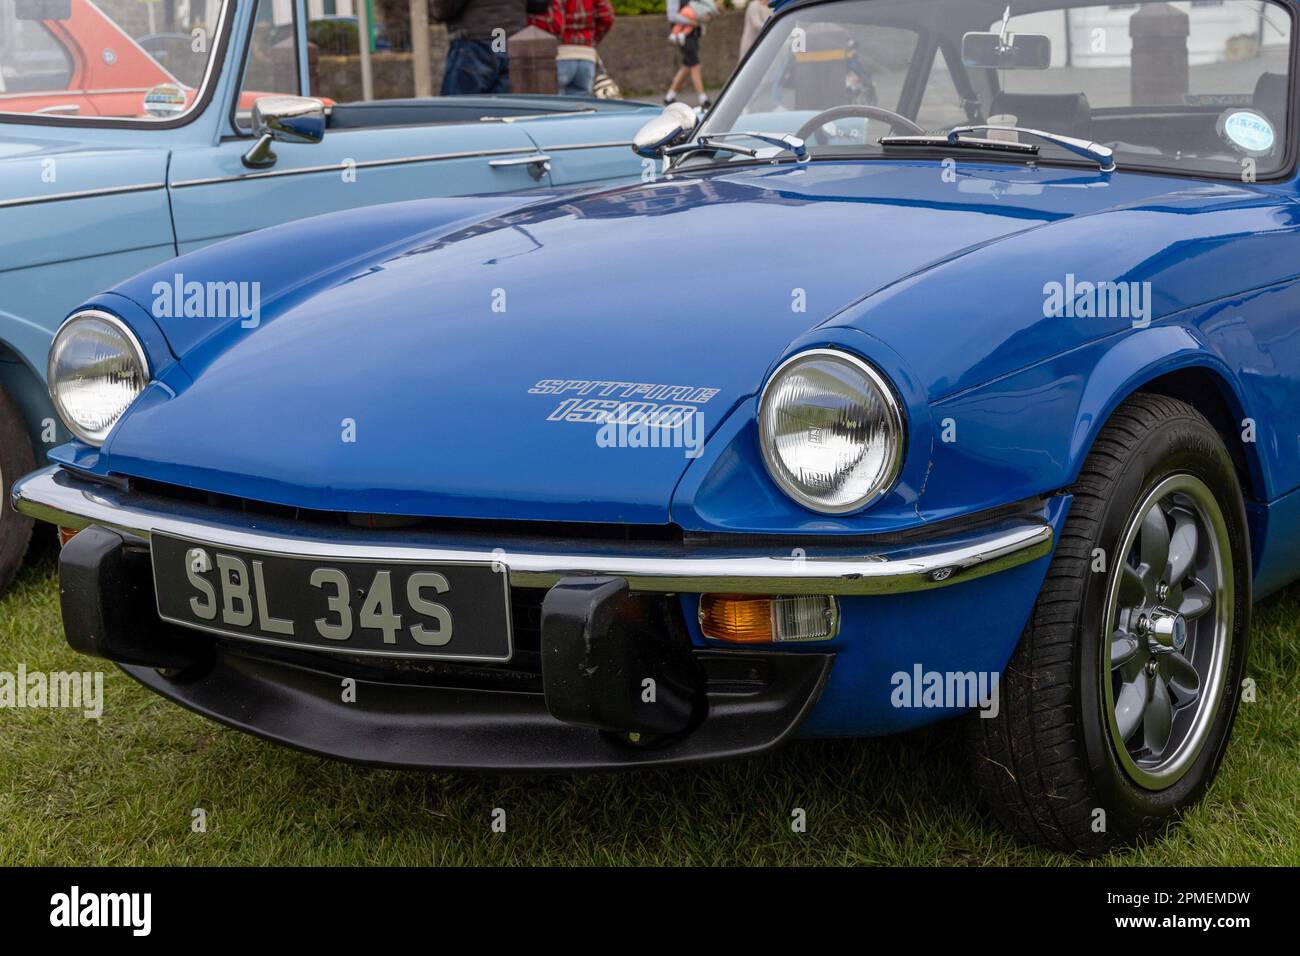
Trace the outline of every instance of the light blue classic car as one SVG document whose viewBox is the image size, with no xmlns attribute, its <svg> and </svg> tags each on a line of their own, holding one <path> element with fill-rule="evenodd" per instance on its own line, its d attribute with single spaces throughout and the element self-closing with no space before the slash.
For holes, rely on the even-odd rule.
<svg viewBox="0 0 1300 956">
<path fill-rule="evenodd" d="M 282 40 L 286 25 L 269 0 L 210 0 L 190 5 L 196 20 L 184 26 L 160 23 L 164 15 L 134 0 L 0 0 L 0 484 L 4 492 L 67 434 L 58 426 L 43 382 L 52 335 L 71 308 L 96 291 L 181 253 L 262 227 L 336 210 L 417 198 L 555 188 L 638 176 L 643 163 L 627 149 L 634 132 L 657 110 L 636 103 L 549 97 L 470 97 L 394 100 L 339 104 L 297 95 L 310 89 L 303 0 L 289 4 L 296 43 Z M 7 585 L 26 552 L 31 522 L 6 508 L 0 510 L 0 592 Z"/>
</svg>

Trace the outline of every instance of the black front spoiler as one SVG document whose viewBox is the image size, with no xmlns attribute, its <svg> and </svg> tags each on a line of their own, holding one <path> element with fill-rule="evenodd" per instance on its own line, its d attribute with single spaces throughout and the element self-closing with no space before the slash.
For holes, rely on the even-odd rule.
<svg viewBox="0 0 1300 956">
<path fill-rule="evenodd" d="M 455 673 L 431 680 L 366 670 L 352 658 L 319 653 L 281 652 L 234 638 L 215 636 L 165 623 L 156 614 L 148 545 L 95 525 L 73 537 L 59 561 L 66 638 L 74 650 L 112 660 L 137 681 L 192 711 L 264 739 L 323 756 L 383 767 L 496 771 L 585 771 L 695 763 L 756 755 L 790 740 L 817 702 L 834 662 L 834 654 L 691 648 L 675 597 L 630 592 L 624 579 L 607 576 L 563 579 L 547 592 L 541 608 L 540 671 L 511 676 L 478 667 L 472 680 Z"/>
<path fill-rule="evenodd" d="M 219 654 L 208 672 L 199 679 L 169 679 L 151 668 L 124 664 L 121 668 L 145 686 L 197 713 L 256 736 L 314 754 L 380 767 L 515 772 L 591 771 L 687 764 L 757 755 L 787 742 L 812 709 L 828 676 L 834 656 L 818 654 L 754 654 L 724 651 L 697 653 L 702 668 L 723 678 L 707 695 L 707 715 L 692 732 L 654 746 L 631 747 L 595 729 L 562 721 L 549 714 L 543 695 L 508 691 L 426 687 L 357 680 L 356 703 L 343 703 L 340 675 L 241 655 Z M 761 674 L 765 679 L 728 681 L 724 674 Z"/>
</svg>

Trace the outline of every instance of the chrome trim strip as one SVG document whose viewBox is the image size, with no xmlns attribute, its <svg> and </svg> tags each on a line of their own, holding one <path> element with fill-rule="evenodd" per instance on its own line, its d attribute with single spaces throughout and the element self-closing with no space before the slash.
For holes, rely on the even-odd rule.
<svg viewBox="0 0 1300 956">
<path fill-rule="evenodd" d="M 57 193 L 41 196 L 30 196 L 4 200 L 0 200 L 0 208 L 9 208 L 19 206 L 74 199 L 150 191 L 164 189 L 166 184 L 162 182 L 113 187 Z"/>
<path fill-rule="evenodd" d="M 793 550 L 731 548 L 584 542 L 567 551 L 559 541 L 505 536 L 495 542 L 477 533 L 456 536 L 413 530 L 346 529 L 197 505 L 122 491 L 81 478 L 56 466 L 19 480 L 12 491 L 14 507 L 26 515 L 75 530 L 94 524 L 118 530 L 144 543 L 156 532 L 237 548 L 335 559 L 435 563 L 504 563 L 516 587 L 550 587 L 567 575 L 612 575 L 626 578 L 632 589 L 652 592 L 865 595 L 909 592 L 944 587 L 1018 566 L 1051 554 L 1054 530 L 1043 520 L 1018 519 L 999 526 L 955 533 L 946 540 L 904 545 L 888 545 L 868 553 L 819 541 L 806 554 Z"/>
<path fill-rule="evenodd" d="M 24 98 L 31 98 L 37 95 L 44 95 L 53 96 L 61 94 L 84 96 L 88 94 L 93 95 L 136 93 L 146 93 L 151 87 L 130 87 L 128 88 L 118 88 L 87 90 L 74 89 L 30 92 L 12 92 L 0 93 L 0 100 Z"/>
<path fill-rule="evenodd" d="M 562 151 L 592 149 L 614 148 L 623 149 L 630 149 L 633 144 L 629 141 L 622 142 L 605 142 L 572 144 L 548 146 L 545 148 L 550 151 Z"/>
<path fill-rule="evenodd" d="M 535 153 L 535 148 L 526 146 L 491 150 L 469 151 L 426 155 L 378 160 L 366 160 L 353 163 L 350 168 L 363 169 L 460 159 Z M 172 184 L 172 189 L 177 189 L 231 182 L 339 171 L 346 167 L 341 163 L 250 173 L 239 175 L 179 181 Z"/>
<path fill-rule="evenodd" d="M 483 116 L 479 118 L 480 122 L 498 122 L 506 124 L 525 121 L 561 118 L 567 118 L 575 116 L 592 114 L 598 111 L 594 108 L 589 109 L 571 110 L 533 114 L 523 114 L 507 116 Z"/>
</svg>

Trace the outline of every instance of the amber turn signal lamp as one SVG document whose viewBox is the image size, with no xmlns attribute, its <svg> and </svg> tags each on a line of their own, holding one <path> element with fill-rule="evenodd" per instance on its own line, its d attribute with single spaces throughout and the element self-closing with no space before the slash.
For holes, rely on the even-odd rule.
<svg viewBox="0 0 1300 956">
<path fill-rule="evenodd" d="M 722 595 L 706 594 L 701 596 L 699 618 L 702 633 L 709 638 L 740 644 L 771 643 L 774 639 L 773 630 L 772 599 L 768 597 L 743 595 Z"/>
<path fill-rule="evenodd" d="M 835 598 L 830 596 L 798 595 L 776 597 L 726 594 L 705 594 L 700 597 L 699 618 L 701 630 L 705 637 L 737 644 L 752 644 L 830 640 L 839 631 L 839 609 Z"/>
<path fill-rule="evenodd" d="M 61 526 L 58 530 L 60 546 L 64 546 L 74 537 L 78 534 L 80 529 L 69 528 Z"/>
</svg>

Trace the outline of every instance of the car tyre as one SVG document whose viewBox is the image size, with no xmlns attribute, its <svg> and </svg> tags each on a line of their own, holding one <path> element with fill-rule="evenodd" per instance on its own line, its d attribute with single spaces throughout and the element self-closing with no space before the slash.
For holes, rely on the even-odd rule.
<svg viewBox="0 0 1300 956">
<path fill-rule="evenodd" d="M 1221 437 L 1194 407 L 1167 397 L 1140 393 L 1118 409 L 1099 436 L 1072 491 L 1072 504 L 1036 604 L 1003 679 L 997 716 L 970 715 L 967 729 L 977 784 L 986 805 L 1005 827 L 1026 840 L 1068 852 L 1098 855 L 1157 834 L 1208 790 L 1223 757 L 1237 709 L 1247 653 L 1251 571 L 1245 508 L 1238 473 Z"/>
<path fill-rule="evenodd" d="M 15 511 L 10 504 L 12 484 L 35 469 L 35 461 L 27 430 L 22 418 L 4 390 L 0 388 L 0 596 L 7 591 L 23 562 L 28 550 L 33 530 L 34 520 Z"/>
</svg>

